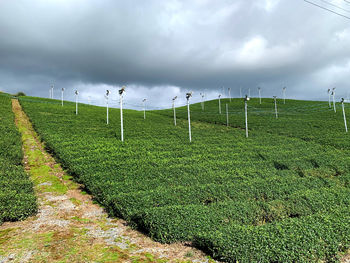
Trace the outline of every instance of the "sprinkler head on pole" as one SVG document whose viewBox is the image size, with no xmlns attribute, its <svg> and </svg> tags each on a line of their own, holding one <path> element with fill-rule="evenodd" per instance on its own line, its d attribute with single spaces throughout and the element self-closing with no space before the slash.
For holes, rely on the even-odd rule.
<svg viewBox="0 0 350 263">
<path fill-rule="evenodd" d="M 123 85 L 122 89 L 119 90 L 119 94 L 122 95 L 125 91 L 125 87 Z"/>
<path fill-rule="evenodd" d="M 341 98 L 341 103 L 344 104 L 345 100 L 344 98 Z"/>
<path fill-rule="evenodd" d="M 66 89 L 62 88 L 62 90 L 61 88 L 62 92 Z"/>
<path fill-rule="evenodd" d="M 106 90 L 106 96 L 108 97 L 110 93 L 110 91 L 108 90 Z"/>
<path fill-rule="evenodd" d="M 177 98 L 177 96 L 176 96 L 171 100 L 175 101 Z"/>
<path fill-rule="evenodd" d="M 79 93 L 77 89 L 75 92 L 75 95 L 78 95 Z"/>
<path fill-rule="evenodd" d="M 141 101 L 143 102 L 147 101 L 146 100 L 146 98 Z"/>
<path fill-rule="evenodd" d="M 186 99 L 189 100 L 190 98 L 191 96 L 192 98 L 192 93 L 194 92 L 190 91 L 192 92 L 186 93 Z"/>
<path fill-rule="evenodd" d="M 250 99 L 248 95 L 246 95 L 244 99 L 244 101 L 249 101 Z"/>
</svg>

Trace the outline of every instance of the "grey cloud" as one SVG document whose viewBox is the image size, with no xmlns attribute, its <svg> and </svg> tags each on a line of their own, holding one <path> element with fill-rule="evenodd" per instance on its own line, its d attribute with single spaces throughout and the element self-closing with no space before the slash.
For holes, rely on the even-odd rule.
<svg viewBox="0 0 350 263">
<path fill-rule="evenodd" d="M 22 90 L 30 95 L 47 96 L 50 83 L 54 82 L 57 87 L 66 87 L 68 91 L 78 87 L 92 95 L 95 86 L 97 98 L 103 86 L 130 85 L 143 97 L 151 90 L 162 90 L 170 95 L 176 86 L 178 93 L 188 90 L 205 91 L 209 94 L 219 93 L 222 86 L 231 87 L 235 96 L 239 95 L 239 87 L 255 89 L 261 85 L 267 96 L 280 92 L 282 86 L 287 85 L 289 96 L 297 98 L 322 99 L 327 87 L 337 85 L 341 95 L 347 92 L 346 76 L 350 73 L 350 52 L 348 48 L 350 41 L 349 21 L 309 5 L 303 1 L 273 0 L 248 1 L 244 0 L 230 1 L 211 1 L 207 0 L 185 1 L 145 1 L 79 0 L 75 1 L 63 0 L 46 1 L 40 0 L 0 0 L 0 89 L 11 92 Z M 166 104 L 166 97 L 154 103 L 158 105 Z M 129 99 L 136 102 L 136 95 Z"/>
</svg>

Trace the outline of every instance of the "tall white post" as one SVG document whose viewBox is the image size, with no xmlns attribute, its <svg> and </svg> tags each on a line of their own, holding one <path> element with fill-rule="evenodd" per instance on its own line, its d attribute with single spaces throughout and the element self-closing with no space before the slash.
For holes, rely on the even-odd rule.
<svg viewBox="0 0 350 263">
<path fill-rule="evenodd" d="M 229 121 L 228 108 L 228 104 L 226 104 L 226 118 L 227 126 L 229 126 Z"/>
<path fill-rule="evenodd" d="M 146 99 L 143 99 L 143 107 L 144 115 L 144 119 L 146 119 Z"/>
<path fill-rule="evenodd" d="M 328 97 L 329 101 L 329 108 L 331 108 L 331 89 L 328 89 L 328 95 L 329 99 Z"/>
<path fill-rule="evenodd" d="M 108 90 L 106 90 L 106 96 L 105 94 L 106 102 L 106 122 L 108 126 L 109 123 L 109 97 L 110 91 Z"/>
<path fill-rule="evenodd" d="M 230 103 L 231 101 L 231 92 L 230 94 L 231 88 L 228 88 L 228 92 Z"/>
<path fill-rule="evenodd" d="M 261 89 L 262 88 L 258 87 L 259 98 L 259 102 L 261 105 Z"/>
<path fill-rule="evenodd" d="M 342 107 L 343 114 L 345 129 L 347 133 L 348 131 L 347 124 L 345 112 L 344 105 L 344 98 L 341 99 Z"/>
<path fill-rule="evenodd" d="M 53 95 L 54 85 L 51 85 L 51 99 L 53 99 Z"/>
<path fill-rule="evenodd" d="M 177 96 L 175 96 L 172 100 L 173 113 L 174 117 L 174 126 L 176 126 L 176 114 L 175 101 L 177 98 Z"/>
<path fill-rule="evenodd" d="M 277 103 L 277 97 L 275 96 L 273 96 L 274 100 L 275 109 L 275 113 L 276 119 L 278 118 Z"/>
<path fill-rule="evenodd" d="M 191 96 L 192 98 L 192 92 L 186 94 L 187 103 L 188 117 L 188 121 L 189 135 L 189 139 L 190 143 L 192 141 L 191 136 L 191 131 L 190 116 L 190 105 L 189 100 Z"/>
<path fill-rule="evenodd" d="M 283 87 L 283 97 L 284 103 L 285 105 L 286 97 L 286 87 Z"/>
<path fill-rule="evenodd" d="M 334 112 L 336 112 L 335 98 L 335 89 L 334 87 L 332 92 L 333 100 L 333 104 Z"/>
<path fill-rule="evenodd" d="M 124 141 L 123 126 L 123 107 L 122 109 L 123 105 L 123 94 L 125 90 L 125 87 L 121 87 L 123 88 L 119 90 L 120 100 L 120 111 L 121 127 L 121 139 L 122 143 Z"/>
<path fill-rule="evenodd" d="M 61 104 L 63 108 L 63 104 L 64 102 L 63 103 L 64 92 L 64 88 L 62 88 L 61 91 Z"/>
<path fill-rule="evenodd" d="M 201 104 L 202 110 L 203 112 L 204 110 L 204 106 L 205 108 L 204 103 L 204 95 L 205 97 L 204 93 L 200 93 L 200 94 L 202 98 Z"/>
<path fill-rule="evenodd" d="M 218 97 L 219 107 L 219 114 L 221 114 L 221 93 Z"/>
<path fill-rule="evenodd" d="M 79 93 L 76 89 L 75 93 L 76 105 L 76 115 L 78 115 L 78 95 Z"/>
<path fill-rule="evenodd" d="M 246 95 L 244 100 L 245 102 L 245 122 L 246 136 L 248 139 L 248 116 L 247 111 L 248 113 L 247 104 L 247 103 L 250 99 L 248 95 Z"/>
</svg>

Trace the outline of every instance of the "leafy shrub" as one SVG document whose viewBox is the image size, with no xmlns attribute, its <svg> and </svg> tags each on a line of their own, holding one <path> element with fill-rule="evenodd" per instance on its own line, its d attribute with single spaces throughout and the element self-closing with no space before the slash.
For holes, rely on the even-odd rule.
<svg viewBox="0 0 350 263">
<path fill-rule="evenodd" d="M 37 207 L 36 198 L 33 189 L 33 184 L 24 170 L 22 164 L 23 153 L 22 152 L 21 137 L 14 124 L 14 116 L 11 107 L 11 98 L 6 94 L 0 94 L 0 114 L 1 118 L 0 127 L 0 197 L 0 224 L 5 221 L 14 221 L 23 219 L 37 212 Z"/>
<path fill-rule="evenodd" d="M 75 103 L 66 102 L 62 108 L 59 101 L 26 97 L 21 97 L 20 101 L 47 147 L 63 165 L 106 209 L 110 215 L 123 217 L 130 223 L 160 242 L 192 241 L 215 257 L 230 262 L 293 262 L 335 260 L 338 252 L 350 247 L 349 238 L 348 215 L 341 212 L 349 208 L 350 157 L 348 148 L 340 146 L 343 142 L 350 146 L 338 122 L 340 117 L 327 109 L 319 112 L 320 102 L 306 102 L 290 101 L 281 108 L 281 118 L 276 121 L 268 111 L 270 100 L 265 103 L 250 116 L 251 126 L 251 137 L 246 140 L 243 128 L 242 100 L 232 100 L 230 119 L 231 127 L 224 127 L 225 117 L 214 113 L 218 106 L 216 101 L 206 103 L 207 112 L 202 112 L 199 105 L 191 105 L 193 112 L 193 142 L 189 144 L 185 109 L 179 108 L 177 127 L 172 126 L 172 110 L 149 112 L 145 121 L 141 111 L 124 110 L 124 127 L 125 143 L 120 142 L 120 109 L 110 109 L 110 124 L 105 125 L 105 108 L 80 104 L 79 116 L 74 114 Z M 253 100 L 249 107 L 260 107 Z M 324 133 L 324 128 L 328 131 L 332 127 L 332 133 Z M 337 216 L 329 220 L 333 213 Z M 309 107 L 303 109 L 303 103 Z"/>
</svg>

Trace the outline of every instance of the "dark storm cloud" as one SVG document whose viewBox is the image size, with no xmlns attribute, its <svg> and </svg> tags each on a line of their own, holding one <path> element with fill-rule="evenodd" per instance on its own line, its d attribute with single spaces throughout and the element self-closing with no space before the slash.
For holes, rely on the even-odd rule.
<svg viewBox="0 0 350 263">
<path fill-rule="evenodd" d="M 151 91 L 175 94 L 184 90 L 205 91 L 213 96 L 221 90 L 221 86 L 231 87 L 233 95 L 239 95 L 239 87 L 255 89 L 259 84 L 267 96 L 280 92 L 281 87 L 286 85 L 290 97 L 315 99 L 325 97 L 325 90 L 335 84 L 342 95 L 347 93 L 346 77 L 350 72 L 350 33 L 348 20 L 316 8 L 302 1 L 274 0 L 249 1 L 245 0 L 229 1 L 169 1 L 55 0 L 51 1 L 37 0 L 0 0 L 0 89 L 11 92 L 22 90 L 31 95 L 48 96 L 48 86 L 54 82 L 57 87 L 65 87 L 70 91 L 77 87 L 93 97 L 99 92 L 99 100 L 103 99 L 102 90 L 113 86 L 127 84 L 137 91 L 131 98 L 149 96 Z M 333 1 L 336 5 L 347 4 L 343 1 Z M 153 101 L 161 106 L 166 101 Z"/>
</svg>

